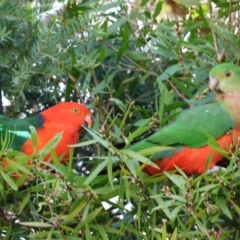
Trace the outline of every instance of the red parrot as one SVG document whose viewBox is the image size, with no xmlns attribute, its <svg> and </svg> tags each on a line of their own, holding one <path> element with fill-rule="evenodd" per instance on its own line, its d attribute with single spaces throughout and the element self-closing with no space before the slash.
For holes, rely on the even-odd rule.
<svg viewBox="0 0 240 240">
<path fill-rule="evenodd" d="M 209 160 L 208 170 L 212 168 L 219 162 L 224 160 L 224 156 L 220 153 L 214 150 L 208 145 L 208 134 L 215 138 L 221 149 L 230 153 L 234 149 L 230 149 L 239 142 L 240 132 L 240 67 L 230 63 L 224 63 L 216 66 L 210 71 L 210 81 L 209 85 L 210 89 L 216 92 L 216 101 L 214 102 L 184 111 L 178 116 L 174 122 L 160 129 L 148 138 L 130 146 L 127 148 L 133 151 L 159 146 L 170 146 L 174 149 L 157 153 L 151 156 L 151 160 L 160 168 L 158 169 L 146 164 L 143 170 L 149 174 L 152 175 L 167 171 L 175 170 L 175 166 L 181 169 L 187 174 L 200 174 L 204 173 Z"/>
<path fill-rule="evenodd" d="M 55 150 L 57 156 L 63 156 L 63 163 L 68 160 L 69 154 L 69 145 L 77 143 L 82 126 L 87 123 L 90 128 L 92 124 L 91 115 L 89 109 L 83 105 L 73 102 L 64 102 L 56 105 L 48 109 L 43 111 L 36 116 L 28 118 L 22 119 L 16 119 L 8 118 L 0 114 L 0 133 L 2 141 L 6 137 L 10 139 L 10 143 L 7 147 L 24 153 L 27 155 L 31 155 L 34 151 L 31 136 L 30 126 L 35 126 L 37 133 L 37 150 L 41 150 L 57 133 L 63 133 L 62 137 L 60 141 L 54 150 Z M 44 159 L 46 162 L 50 157 L 50 153 Z M 3 167 L 9 164 L 3 162 Z"/>
</svg>

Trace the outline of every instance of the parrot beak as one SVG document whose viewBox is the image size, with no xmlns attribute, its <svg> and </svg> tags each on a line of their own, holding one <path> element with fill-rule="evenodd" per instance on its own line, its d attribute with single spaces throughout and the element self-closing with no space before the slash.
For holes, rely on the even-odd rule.
<svg viewBox="0 0 240 240">
<path fill-rule="evenodd" d="M 88 126 L 90 129 L 92 125 L 92 119 L 90 115 L 87 115 L 85 118 L 85 122 Z"/>
<path fill-rule="evenodd" d="M 219 84 L 218 80 L 215 78 L 210 76 L 209 86 L 210 90 L 214 91 L 218 86 Z"/>
<path fill-rule="evenodd" d="M 222 91 L 220 87 L 219 82 L 215 77 L 211 77 L 210 75 L 209 87 L 211 91 L 213 91 L 217 93 L 222 93 Z"/>
</svg>

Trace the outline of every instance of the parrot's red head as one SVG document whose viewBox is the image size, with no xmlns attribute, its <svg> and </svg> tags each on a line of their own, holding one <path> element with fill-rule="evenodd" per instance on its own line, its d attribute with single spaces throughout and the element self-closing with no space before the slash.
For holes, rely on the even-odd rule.
<svg viewBox="0 0 240 240">
<path fill-rule="evenodd" d="M 67 125 L 71 125 L 79 129 L 86 123 L 88 127 L 92 127 L 92 122 L 90 110 L 88 108 L 81 104 L 74 102 L 64 102 L 56 105 L 42 112 L 41 113 L 42 116 L 44 120 L 44 122 L 48 122 L 49 121 L 54 122 L 57 124 L 58 122 L 63 123 Z"/>
</svg>

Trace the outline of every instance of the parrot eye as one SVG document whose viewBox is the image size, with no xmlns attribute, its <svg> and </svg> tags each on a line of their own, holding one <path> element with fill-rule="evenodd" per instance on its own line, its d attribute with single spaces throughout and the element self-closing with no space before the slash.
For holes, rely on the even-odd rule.
<svg viewBox="0 0 240 240">
<path fill-rule="evenodd" d="M 75 113 L 80 113 L 79 109 L 77 108 L 72 108 L 72 112 Z"/>
<path fill-rule="evenodd" d="M 232 75 L 231 72 L 227 71 L 225 74 L 226 77 L 230 77 Z"/>
</svg>

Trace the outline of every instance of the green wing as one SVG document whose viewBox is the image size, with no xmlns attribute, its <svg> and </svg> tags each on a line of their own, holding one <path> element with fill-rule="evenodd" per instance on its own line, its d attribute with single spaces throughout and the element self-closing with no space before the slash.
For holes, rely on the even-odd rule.
<svg viewBox="0 0 240 240">
<path fill-rule="evenodd" d="M 31 137 L 31 133 L 29 127 L 31 125 L 35 127 L 37 129 L 43 125 L 44 121 L 44 120 L 40 113 L 39 115 L 38 115 L 34 117 L 22 119 L 16 119 L 8 118 L 2 115 L 0 115 L 0 147 L 2 148 L 4 141 L 8 140 L 7 141 L 7 148 L 12 148 L 12 149 L 20 151 L 22 146 L 25 141 Z"/>
<path fill-rule="evenodd" d="M 216 138 L 218 138 L 225 133 L 230 130 L 233 126 L 233 122 L 229 114 L 216 102 L 214 102 L 184 111 L 177 117 L 175 121 L 159 130 L 149 137 L 129 147 L 132 150 L 137 150 L 157 146 L 185 145 L 193 148 L 203 146 L 207 144 L 208 140 L 204 133 L 207 133 Z"/>
</svg>

